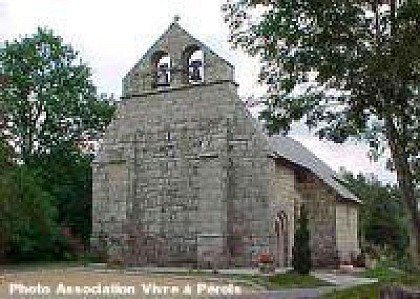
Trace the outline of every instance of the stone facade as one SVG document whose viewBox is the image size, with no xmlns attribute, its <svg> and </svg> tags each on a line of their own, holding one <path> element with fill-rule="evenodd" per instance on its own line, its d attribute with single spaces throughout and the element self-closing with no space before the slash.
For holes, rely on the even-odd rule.
<svg viewBox="0 0 420 299">
<path fill-rule="evenodd" d="M 352 257 L 352 254 L 357 253 L 359 249 L 358 238 L 358 205 L 353 204 L 346 202 L 336 202 L 336 228 L 337 248 L 339 255 L 340 259 L 344 261 L 351 261 Z"/>
<path fill-rule="evenodd" d="M 123 80 L 123 98 L 118 108 L 117 116 L 109 126 L 99 154 L 93 165 L 92 247 L 105 249 L 110 260 L 117 260 L 128 265 L 186 266 L 213 267 L 253 266 L 261 252 L 272 252 L 278 266 L 290 266 L 296 218 L 300 203 L 308 204 L 311 216 L 313 258 L 316 265 L 328 265 L 338 249 L 357 251 L 357 234 L 344 238 L 343 231 L 336 228 L 343 222 L 335 216 L 342 212 L 337 203 L 338 193 L 308 170 L 282 157 L 275 157 L 270 141 L 256 124 L 237 95 L 232 66 L 190 35 L 175 22 L 150 49 Z M 202 51 L 204 75 L 201 81 L 190 82 L 189 58 L 197 50 Z M 165 55 L 171 57 L 167 72 L 168 84 L 157 85 L 158 60 Z M 350 214 L 357 219 L 357 209 Z"/>
<path fill-rule="evenodd" d="M 336 222 L 336 212 L 335 208 L 337 200 L 336 199 L 336 192 L 326 185 L 318 178 L 312 174 L 305 172 L 307 173 L 300 173 L 298 177 L 298 185 L 297 187 L 301 195 L 305 200 L 305 204 L 308 210 L 309 220 L 309 224 L 311 240 L 310 243 L 312 251 L 312 259 L 314 264 L 318 266 L 324 266 L 333 265 L 337 256 Z"/>
</svg>

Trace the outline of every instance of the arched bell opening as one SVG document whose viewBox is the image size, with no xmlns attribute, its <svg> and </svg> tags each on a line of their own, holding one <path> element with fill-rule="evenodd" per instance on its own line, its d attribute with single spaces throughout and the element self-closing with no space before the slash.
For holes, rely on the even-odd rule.
<svg viewBox="0 0 420 299">
<path fill-rule="evenodd" d="M 169 86 L 171 81 L 171 71 L 170 73 L 171 63 L 170 56 L 164 51 L 158 51 L 152 55 L 151 60 L 151 65 L 153 77 L 152 84 L 152 88 L 155 88 L 165 86 Z"/>
<path fill-rule="evenodd" d="M 183 82 L 186 84 L 191 84 L 202 83 L 204 80 L 204 54 L 200 47 L 196 45 L 190 45 L 184 50 L 183 55 L 183 65 L 184 73 Z"/>
</svg>

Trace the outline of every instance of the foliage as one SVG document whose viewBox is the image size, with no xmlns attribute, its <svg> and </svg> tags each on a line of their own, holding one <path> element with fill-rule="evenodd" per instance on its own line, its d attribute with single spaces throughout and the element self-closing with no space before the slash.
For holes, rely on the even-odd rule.
<svg viewBox="0 0 420 299">
<path fill-rule="evenodd" d="M 0 138 L 0 233 L 0 262 L 4 262 L 6 258 L 6 249 L 9 243 L 10 235 L 10 224 L 6 215 L 8 208 L 10 200 L 13 194 L 13 190 L 10 177 L 9 172 L 12 168 L 11 157 L 10 152 L 3 138 Z"/>
<path fill-rule="evenodd" d="M 325 299 L 349 299 L 347 298 L 373 299 L 380 298 L 380 286 L 377 282 L 372 284 L 367 284 L 349 288 L 342 290 L 335 290 L 332 292 L 328 293 L 321 298 Z"/>
<path fill-rule="evenodd" d="M 379 267 L 381 268 L 366 271 L 360 275 L 364 277 L 375 278 L 379 279 L 377 283 L 362 285 L 344 289 L 345 290 L 335 290 L 321 298 L 328 299 L 367 298 L 379 298 L 380 289 L 386 286 L 397 285 L 402 285 L 410 287 L 418 287 L 420 284 L 420 273 L 408 274 L 391 268 L 387 268 Z"/>
<path fill-rule="evenodd" d="M 409 216 L 410 252 L 414 260 L 420 265 L 420 219 L 414 190 L 419 187 L 419 159 L 420 137 L 419 123 L 420 115 L 419 96 L 420 84 L 420 2 L 416 0 L 399 1 L 393 0 L 387 1 L 345 0 L 323 1 L 316 0 L 284 1 L 228 0 L 223 9 L 231 30 L 231 39 L 234 45 L 241 47 L 249 53 L 260 57 L 262 65 L 260 79 L 267 87 L 267 94 L 264 101 L 265 107 L 261 115 L 271 132 L 288 131 L 292 122 L 302 120 L 322 138 L 327 138 L 336 142 L 342 142 L 351 137 L 367 140 L 376 156 L 388 147 L 391 154 L 391 167 L 396 171 L 406 211 Z M 264 7 L 256 7 L 256 3 L 265 3 Z"/>
<path fill-rule="evenodd" d="M 363 203 L 363 208 L 360 209 L 360 218 L 359 227 L 363 235 L 362 238 L 369 243 L 379 246 L 383 248 L 388 247 L 392 253 L 399 258 L 403 257 L 408 244 L 407 219 L 402 202 L 401 193 L 398 187 L 391 185 L 384 185 L 380 182 L 374 179 L 370 180 L 364 176 L 360 174 L 356 176 L 348 172 L 342 174 L 343 182 Z"/>
<path fill-rule="evenodd" d="M 86 141 L 96 140 L 100 137 L 113 114 L 113 108 L 104 101 L 99 101 L 90 78 L 90 69 L 78 59 L 78 53 L 74 51 L 70 45 L 64 44 L 61 38 L 55 35 L 49 30 L 39 28 L 35 35 L 6 43 L 0 51 L 0 74 L 7 79 L 0 93 L 4 111 L 6 136 L 19 152 L 21 160 L 27 163 L 35 156 L 49 154 L 56 148 L 70 143 L 79 145 Z"/>
<path fill-rule="evenodd" d="M 34 167 L 36 167 L 40 177 L 43 189 L 48 191 L 55 199 L 55 203 L 58 210 L 58 222 L 63 225 L 68 226 L 74 236 L 78 238 L 87 246 L 91 225 L 91 196 L 92 192 L 91 188 L 92 184 L 91 177 L 91 157 L 82 153 L 76 149 L 70 148 L 56 148 L 48 155 L 38 157 L 33 161 Z"/>
<path fill-rule="evenodd" d="M 298 220 L 298 227 L 295 233 L 294 238 L 294 244 L 292 252 L 292 265 L 294 270 L 298 273 L 304 275 L 308 275 L 312 265 L 311 259 L 310 240 L 310 235 L 308 225 L 308 213 L 302 204 L 300 211 L 300 216 Z"/>
<path fill-rule="evenodd" d="M 402 270 L 397 270 L 396 268 L 392 268 L 385 265 L 384 263 L 380 262 L 375 268 L 371 269 L 367 269 L 359 274 L 359 276 L 364 277 L 371 278 L 375 278 L 382 282 L 389 282 L 394 281 L 398 279 L 404 274 Z"/>
<path fill-rule="evenodd" d="M 90 231 L 91 197 L 91 171 L 90 164 L 94 151 L 94 146 L 101 138 L 114 113 L 114 107 L 112 101 L 104 96 L 98 97 L 94 86 L 91 81 L 90 69 L 80 59 L 77 52 L 49 30 L 39 28 L 35 34 L 10 42 L 6 41 L 0 48 L 0 129 L 3 143 L 8 146 L 1 147 L 0 156 L 7 154 L 0 162 L 9 163 L 11 168 L 2 175 L 0 190 L 1 205 L 4 209 L 0 210 L 0 228 L 4 227 L 8 237 L 0 237 L 0 242 L 7 242 L 7 254 L 9 259 L 21 260 L 53 258 L 62 258 L 68 255 L 69 246 L 77 238 L 86 244 Z"/>
<path fill-rule="evenodd" d="M 31 170 L 24 166 L 10 168 L 7 174 L 2 174 L 2 179 L 0 185 L 0 207 L 1 228 L 4 239 L 4 246 L 5 254 L 9 260 L 29 260 L 57 258 L 59 256 L 60 238 L 58 228 L 56 222 L 57 212 L 53 202 L 51 195 L 40 188 L 39 181 Z"/>
</svg>

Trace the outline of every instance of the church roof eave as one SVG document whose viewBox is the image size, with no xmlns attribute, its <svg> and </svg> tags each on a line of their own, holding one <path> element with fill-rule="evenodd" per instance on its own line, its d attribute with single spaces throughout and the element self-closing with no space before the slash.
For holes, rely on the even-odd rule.
<svg viewBox="0 0 420 299">
<path fill-rule="evenodd" d="M 336 173 L 327 165 L 317 157 L 309 150 L 299 142 L 289 137 L 277 135 L 272 136 L 268 136 L 261 123 L 252 118 L 248 111 L 248 116 L 252 121 L 255 129 L 264 137 L 272 158 L 282 158 L 299 167 L 301 167 L 309 171 L 315 175 L 334 190 L 338 194 L 338 198 L 351 201 L 358 204 L 363 202 L 345 187 L 340 181 Z"/>
<path fill-rule="evenodd" d="M 335 172 L 334 171 L 299 142 L 289 137 L 279 136 L 275 136 L 269 137 L 267 136 L 271 150 L 275 153 L 274 157 L 281 157 L 291 162 L 296 165 L 304 168 L 308 170 L 337 192 L 337 193 L 342 199 L 351 201 L 360 204 L 361 200 L 340 183 Z"/>
</svg>

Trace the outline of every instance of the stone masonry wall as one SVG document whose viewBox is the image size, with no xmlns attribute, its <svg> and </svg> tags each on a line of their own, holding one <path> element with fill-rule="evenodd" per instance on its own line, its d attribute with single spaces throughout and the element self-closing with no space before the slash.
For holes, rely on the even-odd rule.
<svg viewBox="0 0 420 299">
<path fill-rule="evenodd" d="M 264 138 L 254 125 L 254 121 L 248 113 L 239 98 L 236 103 L 235 115 L 230 122 L 229 139 L 229 158 L 230 162 L 229 191 L 229 204 L 228 214 L 229 222 L 229 245 L 231 260 L 231 265 L 240 266 L 249 266 L 256 264 L 258 254 L 269 249 L 271 227 L 269 213 L 271 197 L 270 182 L 273 172 L 272 162 L 268 155 Z"/>
<path fill-rule="evenodd" d="M 167 264 L 197 263 L 197 255 L 201 263 L 213 262 L 214 257 L 226 256 L 227 213 L 226 209 L 227 179 L 226 140 L 226 123 L 223 113 L 232 109 L 231 100 L 227 94 L 229 89 L 221 91 L 219 86 L 202 86 L 189 89 L 177 90 L 166 93 L 157 93 L 144 98 L 129 99 L 125 103 L 125 111 L 121 112 L 125 117 L 119 129 L 135 128 L 137 139 L 135 144 L 136 158 L 136 193 L 133 197 L 133 208 L 130 225 L 141 229 L 148 239 L 164 239 L 166 255 L 164 259 Z M 225 264 L 227 259 L 222 257 L 217 263 Z M 135 253 L 129 260 L 137 258 Z"/>
<path fill-rule="evenodd" d="M 116 120 L 112 123 L 103 145 L 99 165 L 108 165 L 107 158 L 119 146 L 125 157 L 121 167 L 127 169 L 128 174 L 125 230 L 123 247 L 125 259 L 128 264 L 184 265 L 213 266 L 249 266 L 255 264 L 257 255 L 263 251 L 278 250 L 272 246 L 276 244 L 273 223 L 275 216 L 273 207 L 287 211 L 289 221 L 287 239 L 293 241 L 293 201 L 297 194 L 293 189 L 293 175 L 285 168 L 276 167 L 273 159 L 269 157 L 265 139 L 255 127 L 253 121 L 236 94 L 236 87 L 230 83 L 219 83 L 155 93 L 147 96 L 128 99 L 121 103 Z M 107 206 L 114 206 L 120 196 L 116 194 L 108 200 Z M 110 220 L 105 228 L 109 232 L 118 225 Z M 98 222 L 103 220 L 94 219 L 94 232 L 98 232 Z M 291 246 L 289 242 L 287 254 L 291 255 Z M 110 184 L 100 181 L 98 187 Z M 99 192 L 93 201 L 99 201 Z"/>
<path fill-rule="evenodd" d="M 119 106 L 117 118 L 110 124 L 96 167 L 93 227 L 93 243 L 99 243 L 100 235 L 116 238 L 115 231 L 119 232 L 119 256 L 124 256 L 127 264 L 195 264 L 199 266 L 242 266 L 254 264 L 260 252 L 269 250 L 274 238 L 272 207 L 272 200 L 277 191 L 272 181 L 283 180 L 286 176 L 276 177 L 274 161 L 269 156 L 266 141 L 237 95 L 233 77 L 233 66 L 217 55 L 174 22 L 129 72 L 123 81 L 123 95 L 126 99 Z M 188 71 L 188 53 L 195 49 L 202 49 L 204 58 L 204 82 L 191 85 L 186 78 Z M 170 55 L 170 86 L 155 86 L 156 60 L 163 55 Z M 120 161 L 119 168 L 126 174 L 113 177 L 101 175 L 113 160 Z M 121 214 L 119 223 L 108 217 L 102 220 L 102 214 L 107 215 L 111 210 Z M 107 187 L 117 184 L 127 188 L 110 194 Z M 125 202 L 125 209 L 115 209 L 120 201 Z M 117 255 L 108 245 L 108 254 Z"/>
<path fill-rule="evenodd" d="M 272 203 L 271 214 L 272 223 L 279 212 L 284 212 L 286 216 L 286 219 L 282 219 L 280 230 L 279 237 L 275 236 L 272 240 L 272 248 L 271 250 L 274 254 L 277 264 L 282 267 L 291 266 L 292 256 L 292 251 L 294 239 L 295 223 L 295 215 L 301 201 L 300 196 L 296 188 L 295 173 L 293 168 L 289 164 L 283 160 L 277 159 L 275 165 L 275 173 L 273 182 L 275 191 Z"/>
<path fill-rule="evenodd" d="M 125 243 L 126 237 L 125 226 L 127 222 L 127 203 L 129 199 L 127 193 L 128 175 L 125 161 L 110 160 L 108 164 L 97 164 L 93 166 L 93 193 L 92 216 L 92 225 L 93 237 L 91 242 L 94 250 L 102 251 L 104 248 L 108 248 L 108 254 L 115 260 L 122 261 L 124 258 Z"/>
<path fill-rule="evenodd" d="M 123 80 L 123 96 L 126 97 L 143 94 L 147 92 L 152 92 L 156 90 L 153 86 L 156 69 L 153 64 L 154 56 L 164 53 L 170 55 L 170 65 L 171 87 L 177 87 L 185 85 L 186 60 L 185 54 L 192 47 L 197 47 L 203 50 L 204 61 L 205 65 L 204 82 L 209 83 L 225 80 L 234 81 L 233 66 L 229 63 L 221 58 L 203 44 L 191 36 L 182 28 L 176 23 L 172 23 L 168 29 L 155 43 L 147 52 L 143 57 L 128 73 Z"/>
<path fill-rule="evenodd" d="M 312 174 L 307 172 L 305 173 L 300 173 L 299 178 L 298 189 L 302 197 L 302 201 L 308 210 L 310 234 L 311 238 L 310 242 L 312 253 L 312 262 L 315 267 L 323 267 L 336 265 L 335 264 L 337 254 L 336 237 L 336 193 L 323 182 Z"/>
<path fill-rule="evenodd" d="M 359 254 L 358 235 L 358 206 L 354 204 L 342 201 L 344 202 L 337 202 L 336 209 L 336 216 L 337 238 L 337 248 L 339 257 L 341 261 L 351 261 L 352 255 L 355 257 Z"/>
<path fill-rule="evenodd" d="M 259 143 L 252 139 L 253 131 L 246 130 L 248 119 L 242 119 L 237 107 L 242 104 L 236 95 L 234 85 L 226 83 L 211 85 L 206 85 L 160 93 L 126 100 L 121 104 L 117 118 L 112 124 L 104 141 L 98 168 L 108 168 L 108 158 L 118 146 L 124 145 L 121 150 L 126 157 L 120 167 L 132 175 L 119 178 L 114 182 L 128 181 L 124 184 L 130 192 L 127 197 L 129 209 L 119 212 L 126 213 L 125 247 L 126 262 L 130 264 L 186 264 L 190 263 L 227 265 L 231 255 L 236 256 L 238 265 L 250 264 L 251 257 L 250 247 L 268 243 L 267 232 L 267 214 L 269 201 L 267 184 L 269 159 L 258 148 L 252 149 Z M 99 232 L 99 222 L 107 221 L 106 231 L 111 232 L 116 227 L 124 227 L 115 222 L 94 218 L 94 232 Z M 105 206 L 112 210 L 121 194 L 113 194 Z M 99 175 L 96 179 L 97 190 L 113 183 L 99 180 Z M 99 203 L 100 191 L 93 200 Z M 104 213 L 96 209 L 97 214 Z M 231 217 L 238 220 L 230 221 Z"/>
<path fill-rule="evenodd" d="M 342 219 L 335 220 L 336 213 L 341 215 L 341 208 L 335 209 L 335 193 L 313 175 L 296 175 L 297 168 L 273 155 L 267 140 L 250 115 L 237 95 L 232 66 L 190 35 L 174 22 L 123 79 L 123 99 L 119 104 L 116 117 L 109 126 L 99 154 L 93 165 L 92 247 L 107 249 L 108 259 L 121 261 L 129 265 L 137 265 L 221 267 L 255 265 L 260 252 L 270 251 L 280 267 L 290 265 L 297 208 L 304 201 L 309 208 L 312 237 L 313 260 L 315 265 L 332 264 L 336 251 L 336 225 L 341 225 Z M 188 54 L 193 49 L 202 49 L 204 58 L 204 81 L 196 84 L 188 82 Z M 164 54 L 170 55 L 170 86 L 156 86 L 156 59 Z M 338 244 L 346 248 L 352 245 L 340 234 Z"/>
</svg>

